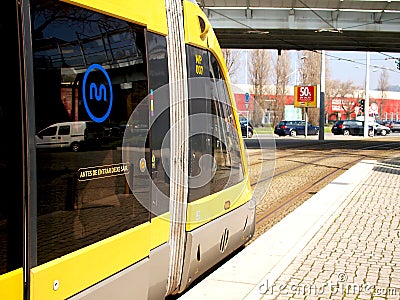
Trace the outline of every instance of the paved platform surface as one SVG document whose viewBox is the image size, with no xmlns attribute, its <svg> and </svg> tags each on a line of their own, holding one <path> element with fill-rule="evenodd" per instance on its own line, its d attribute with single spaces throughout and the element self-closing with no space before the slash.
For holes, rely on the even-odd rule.
<svg viewBox="0 0 400 300">
<path fill-rule="evenodd" d="M 400 156 L 384 161 L 365 160 L 359 163 L 334 180 L 311 198 L 210 275 L 178 299 L 295 299 L 400 299 Z"/>
</svg>

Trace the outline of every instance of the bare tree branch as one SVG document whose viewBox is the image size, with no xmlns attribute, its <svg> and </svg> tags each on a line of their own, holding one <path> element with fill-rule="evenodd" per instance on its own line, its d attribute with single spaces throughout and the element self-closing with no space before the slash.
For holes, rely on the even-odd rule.
<svg viewBox="0 0 400 300">
<path fill-rule="evenodd" d="M 278 121 L 284 119 L 285 105 L 285 101 L 288 91 L 288 87 L 290 79 L 291 71 L 290 64 L 291 66 L 291 61 L 290 56 L 288 51 L 282 51 L 281 55 L 278 55 L 276 60 L 273 66 L 273 73 L 272 71 L 275 87 L 275 102 L 271 102 L 274 115 L 273 126 L 275 126 Z"/>
<path fill-rule="evenodd" d="M 321 54 L 316 52 L 310 51 L 301 51 L 298 56 L 298 63 L 300 67 L 300 81 L 299 79 L 301 85 L 316 85 L 320 84 L 321 78 Z M 315 124 L 319 124 L 319 115 L 320 113 L 319 108 L 308 108 L 308 119 L 311 123 Z"/>
<path fill-rule="evenodd" d="M 272 53 L 264 49 L 256 49 L 251 52 L 250 57 L 250 82 L 252 86 L 252 93 L 256 102 L 252 114 L 252 120 L 255 125 L 261 125 L 265 114 L 265 110 L 266 106 L 265 103 L 269 81 L 269 75 L 271 71 L 271 67 Z"/>
<path fill-rule="evenodd" d="M 239 67 L 240 53 L 238 50 L 228 49 L 222 49 L 222 51 L 225 61 L 228 71 L 230 77 L 234 77 L 237 73 Z"/>
<path fill-rule="evenodd" d="M 381 99 L 379 113 L 381 120 L 382 118 L 382 110 L 384 105 L 386 101 L 386 92 L 389 88 L 389 75 L 386 69 L 383 69 L 380 74 L 380 76 L 378 80 L 378 88 L 381 94 Z"/>
</svg>

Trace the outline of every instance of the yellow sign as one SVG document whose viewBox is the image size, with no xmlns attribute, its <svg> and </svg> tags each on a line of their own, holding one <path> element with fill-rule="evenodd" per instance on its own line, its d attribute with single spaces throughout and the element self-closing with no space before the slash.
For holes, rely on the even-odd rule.
<svg viewBox="0 0 400 300">
<path fill-rule="evenodd" d="M 313 85 L 311 86 L 294 86 L 294 106 L 297 107 L 318 107 L 317 104 L 317 85 Z"/>
<path fill-rule="evenodd" d="M 100 166 L 85 168 L 80 168 L 78 171 L 78 179 L 79 181 L 83 181 L 102 178 L 114 176 L 117 176 L 129 173 L 129 169 L 127 164 L 125 163 L 120 163 L 118 164 L 114 164 L 110 165 Z"/>
<path fill-rule="evenodd" d="M 197 54 L 195 57 L 196 65 L 196 74 L 201 75 L 203 75 L 204 71 L 204 68 L 202 64 L 202 58 L 203 58 L 202 56 Z"/>
</svg>

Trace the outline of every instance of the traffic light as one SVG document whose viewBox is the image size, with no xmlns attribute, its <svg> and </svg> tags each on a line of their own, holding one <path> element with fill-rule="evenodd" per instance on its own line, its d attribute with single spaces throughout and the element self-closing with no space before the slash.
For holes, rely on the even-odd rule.
<svg viewBox="0 0 400 300">
<path fill-rule="evenodd" d="M 366 100 L 362 99 L 360 101 L 360 108 L 361 112 L 365 112 L 364 111 L 365 105 L 364 107 L 365 103 L 365 101 Z"/>
</svg>

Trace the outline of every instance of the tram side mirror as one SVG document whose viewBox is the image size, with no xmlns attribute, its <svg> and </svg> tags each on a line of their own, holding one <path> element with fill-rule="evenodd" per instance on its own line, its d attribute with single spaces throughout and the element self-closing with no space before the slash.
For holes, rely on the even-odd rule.
<svg viewBox="0 0 400 300">
<path fill-rule="evenodd" d="M 200 28 L 201 33 L 200 36 L 201 39 L 204 40 L 206 36 L 209 31 L 210 27 L 210 24 L 203 19 L 202 17 L 198 16 Z"/>
</svg>

